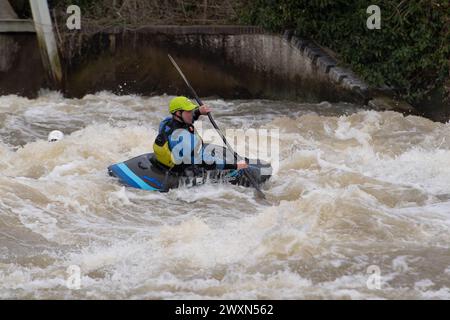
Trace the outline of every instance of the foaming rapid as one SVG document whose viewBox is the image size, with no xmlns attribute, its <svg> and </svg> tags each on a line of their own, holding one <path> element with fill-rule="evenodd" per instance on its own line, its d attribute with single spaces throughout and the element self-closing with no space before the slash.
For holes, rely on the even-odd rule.
<svg viewBox="0 0 450 320">
<path fill-rule="evenodd" d="M 263 187 L 270 204 L 256 200 L 253 189 L 223 184 L 208 184 L 193 188 L 180 188 L 164 194 L 126 188 L 107 175 L 106 166 L 150 151 L 159 121 L 165 116 L 170 97 L 117 96 L 105 91 L 79 99 L 68 99 L 55 92 L 42 92 L 39 98 L 31 100 L 13 95 L 0 97 L 0 298 L 9 299 L 294 299 L 450 299 L 450 125 L 392 112 L 366 111 L 355 105 L 322 103 L 314 104 L 259 100 L 240 101 L 206 100 L 214 109 L 215 118 L 221 128 L 259 128 L 279 130 L 279 169 Z M 46 138 L 51 129 L 65 131 L 65 140 L 48 144 Z M 203 128 L 212 127 L 205 120 Z"/>
</svg>

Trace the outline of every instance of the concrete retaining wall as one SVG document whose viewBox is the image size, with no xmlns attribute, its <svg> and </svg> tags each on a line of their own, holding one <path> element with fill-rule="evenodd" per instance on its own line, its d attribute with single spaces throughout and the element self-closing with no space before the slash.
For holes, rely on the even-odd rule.
<svg viewBox="0 0 450 320">
<path fill-rule="evenodd" d="M 397 103 L 382 95 L 381 100 L 350 70 L 340 67 L 334 59 L 314 43 L 300 39 L 288 32 L 283 35 L 265 33 L 261 28 L 232 26 L 153 26 L 130 30 L 114 28 L 93 35 L 85 34 L 74 31 L 71 37 L 67 38 L 62 49 L 65 78 L 64 93 L 68 96 L 79 97 L 102 90 L 109 90 L 119 94 L 188 94 L 184 83 L 167 58 L 168 52 L 175 58 L 197 91 L 202 96 L 219 96 L 225 98 L 245 98 L 293 99 L 311 102 L 328 101 L 332 102 L 343 101 L 364 104 L 379 110 L 390 109 L 412 112 L 411 106 Z M 27 34 L 13 34 L 6 42 L 0 38 L 0 90 L 0 94 L 17 93 L 34 97 L 40 88 L 46 87 L 45 78 L 35 36 Z"/>
<path fill-rule="evenodd" d="M 387 88 L 371 88 L 350 70 L 342 67 L 328 52 L 312 42 L 297 37 L 289 30 L 282 35 L 265 33 L 260 27 L 242 26 L 144 26 L 134 30 L 113 27 L 99 33 L 95 30 L 67 31 L 62 24 L 57 36 L 65 35 L 60 51 L 65 58 L 63 62 L 64 76 L 63 91 L 68 96 L 81 96 L 103 90 L 108 90 L 121 94 L 186 94 L 186 88 L 167 58 L 167 53 L 171 53 L 177 60 L 201 96 L 220 96 L 224 98 L 251 98 L 296 99 L 313 102 L 326 100 L 332 102 L 341 101 L 356 102 L 377 110 L 392 110 L 423 115 L 437 121 L 447 121 L 450 117 L 448 101 L 444 99 L 444 89 L 438 89 L 421 102 L 420 113 L 407 103 L 393 99 L 393 92 Z M 17 16 L 8 0 L 0 0 L 0 41 L 0 95 L 11 93 L 34 97 L 41 88 L 49 87 L 45 74 L 35 35 L 27 32 L 35 31 L 27 20 L 17 20 Z M 18 8 L 22 8 L 27 0 L 16 0 L 13 4 Z M 57 78 L 62 77 L 59 71 Z"/>
<path fill-rule="evenodd" d="M 15 94 L 31 97 L 35 97 L 40 89 L 47 87 L 47 82 L 39 52 L 37 41 L 34 34 L 30 33 L 26 34 L 0 35 L 0 95 Z"/>
<path fill-rule="evenodd" d="M 0 19 L 17 19 L 17 16 L 11 6 L 8 0 L 0 0 Z"/>
<path fill-rule="evenodd" d="M 109 90 L 126 93 L 154 94 L 163 93 L 175 94 L 185 91 L 184 85 L 167 58 L 167 53 L 171 53 L 177 60 L 201 95 L 217 95 L 226 98 L 255 98 L 300 99 L 311 101 L 348 101 L 365 103 L 367 86 L 349 71 L 337 67 L 335 61 L 310 43 L 303 42 L 295 37 L 264 33 L 261 28 L 224 26 L 219 27 L 191 26 L 154 26 L 132 31 L 123 31 L 112 29 L 95 36 L 86 42 L 79 55 L 66 64 L 66 87 L 68 94 L 78 96 L 94 90 Z"/>
<path fill-rule="evenodd" d="M 23 33 L 0 33 L 0 95 L 9 94 L 17 94 L 31 96 L 35 96 L 40 88 L 46 86 L 46 80 L 44 75 L 35 34 Z M 17 19 L 17 16 L 7 0 L 0 0 L 0 19 Z"/>
</svg>

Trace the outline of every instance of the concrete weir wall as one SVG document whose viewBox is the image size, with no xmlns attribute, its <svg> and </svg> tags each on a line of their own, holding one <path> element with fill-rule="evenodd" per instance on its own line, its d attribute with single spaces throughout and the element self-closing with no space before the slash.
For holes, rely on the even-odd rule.
<svg viewBox="0 0 450 320">
<path fill-rule="evenodd" d="M 89 92 L 101 90 L 110 90 L 121 93 L 158 94 L 164 93 L 175 94 L 186 92 L 185 86 L 166 56 L 171 53 L 184 71 L 200 95 L 207 96 L 215 95 L 227 98 L 255 98 L 300 99 L 308 101 L 339 101 L 366 102 L 368 87 L 348 70 L 337 67 L 336 61 L 311 43 L 296 38 L 290 35 L 268 34 L 258 27 L 212 26 L 154 26 L 132 31 L 112 30 L 98 34 L 86 41 L 79 54 L 65 63 L 66 83 L 66 90 L 69 95 L 81 96 Z"/>
<path fill-rule="evenodd" d="M 11 6 L 8 1 L 4 0 L 0 0 L 0 19 L 17 19 L 17 16 Z"/>
<path fill-rule="evenodd" d="M 36 38 L 34 34 L 18 34 L 10 35 L 0 34 L 0 95 L 14 94 L 31 97 L 35 97 L 40 89 L 48 87 L 46 76 L 44 72 Z"/>
<path fill-rule="evenodd" d="M 16 94 L 30 96 L 36 95 L 40 88 L 46 86 L 46 80 L 42 66 L 36 36 L 32 33 L 6 33 L 0 33 L 0 95 L 9 94 Z M 17 19 L 17 16 L 7 0 L 0 0 L 0 20 L 7 19 Z"/>
<path fill-rule="evenodd" d="M 219 96 L 225 98 L 250 98 L 295 99 L 311 102 L 326 101 L 346 101 L 367 104 L 369 99 L 367 86 L 350 71 L 337 66 L 337 62 L 313 43 L 299 39 L 288 32 L 283 35 L 266 33 L 260 27 L 232 26 L 149 26 L 137 30 L 111 29 L 93 35 L 79 31 L 69 32 L 61 48 L 64 77 L 63 92 L 68 96 L 79 97 L 102 90 L 109 90 L 119 94 L 188 94 L 186 87 L 166 56 L 171 53 L 201 96 Z M 34 97 L 41 88 L 48 87 L 35 35 L 24 33 L 4 34 L 0 35 L 0 94 L 19 94 Z"/>
</svg>

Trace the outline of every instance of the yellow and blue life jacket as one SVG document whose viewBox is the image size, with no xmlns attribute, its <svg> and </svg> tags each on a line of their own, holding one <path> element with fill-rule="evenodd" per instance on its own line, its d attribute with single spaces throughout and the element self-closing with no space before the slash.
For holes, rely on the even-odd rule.
<svg viewBox="0 0 450 320">
<path fill-rule="evenodd" d="M 195 130 L 192 124 L 190 125 L 176 121 L 172 117 L 168 117 L 160 123 L 159 132 L 153 145 L 154 153 L 158 162 L 169 168 L 173 168 L 177 165 L 191 165 L 200 162 L 195 158 L 203 155 L 203 142 L 201 138 Z M 190 153 L 185 156 L 183 153 L 184 150 L 190 150 Z M 180 145 L 181 142 L 184 145 Z"/>
<path fill-rule="evenodd" d="M 167 168 L 181 171 L 191 166 L 202 167 L 208 170 L 216 169 L 220 170 L 227 169 L 237 169 L 236 163 L 225 163 L 224 158 L 218 154 L 210 155 L 210 150 L 206 150 L 202 139 L 193 126 L 177 121 L 171 117 L 167 117 L 160 123 L 158 136 L 156 138 L 153 147 L 156 160 Z M 195 121 L 198 117 L 198 114 L 194 119 Z"/>
</svg>

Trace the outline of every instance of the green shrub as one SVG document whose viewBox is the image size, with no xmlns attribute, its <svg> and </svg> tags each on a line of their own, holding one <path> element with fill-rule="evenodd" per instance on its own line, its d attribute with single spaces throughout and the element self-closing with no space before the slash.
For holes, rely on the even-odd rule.
<svg viewBox="0 0 450 320">
<path fill-rule="evenodd" d="M 387 0 L 371 1 L 356 0 L 352 1 L 330 0 L 256 0 L 247 2 L 240 14 L 244 23 L 260 25 L 270 30 L 280 32 L 287 29 L 295 29 L 299 36 L 316 40 L 320 44 L 329 47 L 338 53 L 340 59 L 371 84 L 377 86 L 385 84 L 395 88 L 399 95 L 411 103 L 417 102 L 437 88 L 442 88 L 445 81 L 449 79 L 450 47 L 450 9 L 449 0 L 414 0 L 392 1 Z M 381 10 L 381 30 L 368 30 L 365 24 L 369 14 L 365 12 L 370 4 L 377 4 Z"/>
</svg>

